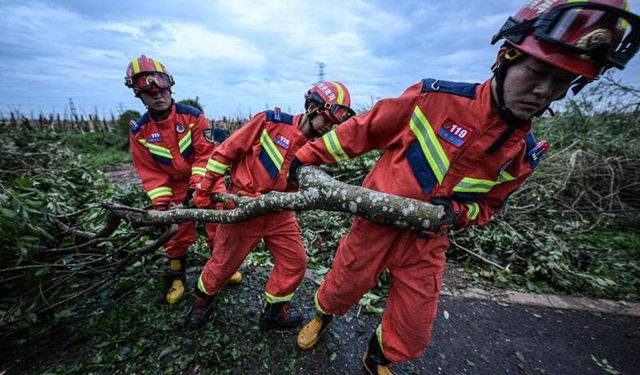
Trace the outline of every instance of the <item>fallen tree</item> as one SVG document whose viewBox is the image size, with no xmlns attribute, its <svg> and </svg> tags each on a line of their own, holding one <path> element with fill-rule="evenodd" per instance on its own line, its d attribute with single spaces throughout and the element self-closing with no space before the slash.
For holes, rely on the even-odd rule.
<svg viewBox="0 0 640 375">
<path fill-rule="evenodd" d="M 77 211 L 47 216 L 60 233 L 47 233 L 47 243 L 55 244 L 31 253 L 32 261 L 17 259 L 0 268 L 0 276 L 6 280 L 23 281 L 36 274 L 48 275 L 35 287 L 25 291 L 0 319 L 0 328 L 31 314 L 42 316 L 85 296 L 101 293 L 110 285 L 116 283 L 126 270 L 131 269 L 133 283 L 137 288 L 156 272 L 135 270 L 141 267 L 145 270 L 146 258 L 158 260 L 163 256 L 157 252 L 177 229 L 176 223 L 187 221 L 233 223 L 245 221 L 271 211 L 291 210 L 296 211 L 319 210 L 350 213 L 361 216 L 378 223 L 418 231 L 426 231 L 445 214 L 443 207 L 412 199 L 395 196 L 340 182 L 316 167 L 301 167 L 298 173 L 300 186 L 299 192 L 271 192 L 254 198 L 229 194 L 213 194 L 212 198 L 217 202 L 234 201 L 237 208 L 230 210 L 180 208 L 164 211 L 136 208 L 114 203 L 91 205 Z M 90 212 L 95 216 L 105 215 L 105 224 L 97 229 L 89 230 L 81 225 L 82 217 Z M 122 293 L 116 292 L 112 300 L 120 299 L 120 294 L 127 295 L 133 289 L 126 287 Z M 84 287 L 78 286 L 78 276 L 91 281 Z M 98 208 L 103 208 L 104 214 L 94 212 Z M 64 240 L 67 246 L 60 246 Z M 123 225 L 128 221 L 132 226 Z"/>
<path fill-rule="evenodd" d="M 426 231 L 445 214 L 442 206 L 435 206 L 422 201 L 392 195 L 357 186 L 346 184 L 332 178 L 318 168 L 310 167 L 301 167 L 299 173 L 300 188 L 298 192 L 280 192 L 274 191 L 254 198 L 229 194 L 214 193 L 211 198 L 216 202 L 233 201 L 237 208 L 230 210 L 193 209 L 181 208 L 165 211 L 145 210 L 114 204 L 104 204 L 103 206 L 107 211 L 108 223 L 103 229 L 94 235 L 83 232 L 74 233 L 88 240 L 107 237 L 117 228 L 120 220 L 130 221 L 134 226 L 163 225 L 187 221 L 233 223 L 245 221 L 271 211 L 291 210 L 296 211 L 319 210 L 343 212 L 361 216 L 374 222 L 417 231 Z"/>
</svg>

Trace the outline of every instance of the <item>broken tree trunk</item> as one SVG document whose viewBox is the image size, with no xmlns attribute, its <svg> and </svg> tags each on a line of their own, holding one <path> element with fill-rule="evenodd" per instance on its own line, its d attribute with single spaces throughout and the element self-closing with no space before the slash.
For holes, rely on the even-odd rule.
<svg viewBox="0 0 640 375">
<path fill-rule="evenodd" d="M 358 186 L 350 185 L 337 181 L 318 168 L 306 166 L 299 169 L 299 180 L 300 190 L 294 193 L 272 192 L 255 198 L 225 194 L 213 194 L 215 201 L 233 200 L 238 206 L 232 210 L 190 209 L 177 209 L 166 211 L 149 211 L 133 210 L 129 207 L 117 205 L 104 205 L 113 217 L 127 220 L 136 225 L 161 224 L 176 223 L 186 221 L 234 223 L 245 221 L 271 211 L 291 210 L 296 211 L 319 210 L 343 212 L 361 216 L 374 222 L 419 231 L 429 230 L 433 223 L 442 218 L 444 211 L 443 206 L 436 206 L 419 200 L 390 195 Z"/>
</svg>

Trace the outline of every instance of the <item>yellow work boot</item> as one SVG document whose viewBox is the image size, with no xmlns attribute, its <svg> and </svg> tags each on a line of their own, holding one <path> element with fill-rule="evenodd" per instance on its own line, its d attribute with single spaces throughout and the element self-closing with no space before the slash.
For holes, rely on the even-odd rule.
<svg viewBox="0 0 640 375">
<path fill-rule="evenodd" d="M 167 303 L 172 304 L 179 302 L 184 296 L 185 292 L 185 285 L 182 279 L 173 279 L 171 286 L 166 295 L 166 299 Z"/>
<path fill-rule="evenodd" d="M 242 274 L 239 272 L 237 271 L 229 278 L 228 283 L 232 285 L 236 285 L 240 284 L 243 278 Z"/>
<path fill-rule="evenodd" d="M 171 284 L 166 296 L 167 303 L 172 304 L 178 303 L 185 295 L 186 285 L 186 276 L 185 272 L 186 266 L 186 254 L 178 258 L 169 258 L 170 273 L 168 277 L 168 280 Z"/>
<path fill-rule="evenodd" d="M 321 335 L 326 329 L 333 319 L 334 315 L 317 312 L 315 317 L 304 326 L 297 336 L 297 344 L 300 349 L 307 350 L 313 347 L 319 339 Z"/>
<path fill-rule="evenodd" d="M 368 349 L 362 360 L 363 366 L 363 371 L 365 375 L 402 375 L 405 373 L 391 368 L 391 363 L 384 355 L 376 334 L 375 331 L 369 341 Z"/>
</svg>

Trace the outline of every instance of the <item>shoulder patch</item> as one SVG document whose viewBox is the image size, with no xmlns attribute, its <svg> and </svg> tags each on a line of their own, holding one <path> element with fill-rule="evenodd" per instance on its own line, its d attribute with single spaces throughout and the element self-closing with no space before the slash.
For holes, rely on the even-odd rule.
<svg viewBox="0 0 640 375">
<path fill-rule="evenodd" d="M 480 85 L 477 83 L 463 83 L 432 79 L 428 78 L 429 79 L 423 79 L 422 92 L 439 92 L 461 96 L 472 99 L 475 99 L 476 95 L 476 86 Z"/>
<path fill-rule="evenodd" d="M 140 117 L 137 121 L 133 121 L 133 119 L 130 123 L 130 128 L 131 126 L 130 132 L 135 135 L 142 127 L 148 123 L 150 119 L 149 114 L 149 112 L 146 112 L 145 114 Z"/>
<path fill-rule="evenodd" d="M 526 150 L 526 158 L 530 165 L 532 169 L 536 168 L 542 159 L 542 158 L 549 147 L 549 143 L 543 140 L 538 142 L 532 132 L 528 132 L 524 139 Z"/>
<path fill-rule="evenodd" d="M 196 108 L 192 106 L 186 105 L 187 104 L 176 103 L 176 113 L 181 114 L 190 114 L 197 118 L 198 117 L 200 116 L 201 112 Z"/>
<path fill-rule="evenodd" d="M 267 121 L 274 122 L 289 124 L 289 125 L 293 124 L 293 116 L 289 114 L 282 112 L 277 113 L 272 110 L 269 110 L 265 111 Z"/>
</svg>

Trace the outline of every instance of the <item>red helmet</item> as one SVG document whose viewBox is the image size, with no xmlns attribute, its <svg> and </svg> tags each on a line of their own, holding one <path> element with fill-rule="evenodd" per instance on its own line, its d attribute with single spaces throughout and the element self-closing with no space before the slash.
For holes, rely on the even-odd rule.
<svg viewBox="0 0 640 375">
<path fill-rule="evenodd" d="M 318 83 L 305 93 L 305 108 L 310 102 L 314 102 L 323 108 L 337 124 L 345 121 L 356 114 L 350 107 L 351 103 L 349 91 L 345 85 L 337 81 L 323 81 Z"/>
<path fill-rule="evenodd" d="M 141 91 L 153 91 L 155 86 L 159 89 L 168 89 L 175 84 L 174 80 L 162 63 L 155 59 L 142 55 L 141 56 L 131 61 L 128 65 L 125 78 L 125 85 L 128 87 L 133 89 L 136 95 Z"/>
<path fill-rule="evenodd" d="M 503 38 L 516 49 L 546 63 L 589 79 L 596 79 L 603 71 L 612 67 L 623 69 L 625 65 L 636 53 L 640 44 L 640 17 L 628 11 L 628 3 L 624 0 L 594 0 L 590 1 L 562 0 L 531 0 L 513 17 L 509 18 L 498 33 L 493 37 L 492 44 Z"/>
</svg>

